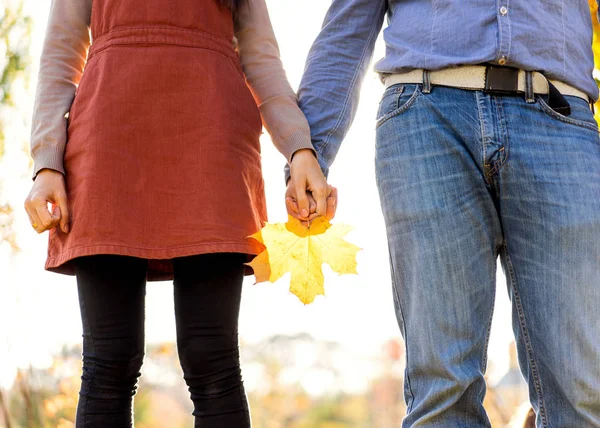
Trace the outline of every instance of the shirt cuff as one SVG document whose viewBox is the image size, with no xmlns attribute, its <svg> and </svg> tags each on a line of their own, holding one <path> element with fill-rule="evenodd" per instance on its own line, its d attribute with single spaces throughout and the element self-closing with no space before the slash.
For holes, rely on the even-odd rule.
<svg viewBox="0 0 600 428">
<path fill-rule="evenodd" d="M 43 169 L 51 169 L 59 172 L 65 175 L 63 164 L 64 154 L 64 148 L 51 146 L 36 150 L 34 157 L 34 169 L 32 178 L 34 181 L 39 171 Z"/>
</svg>

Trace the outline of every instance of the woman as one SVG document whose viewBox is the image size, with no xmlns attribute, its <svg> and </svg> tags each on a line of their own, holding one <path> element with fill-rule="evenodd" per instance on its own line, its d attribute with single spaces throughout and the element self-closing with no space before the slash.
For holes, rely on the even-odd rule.
<svg viewBox="0 0 600 428">
<path fill-rule="evenodd" d="M 77 427 L 131 427 L 132 401 L 144 354 L 144 300 L 146 281 L 173 279 L 179 356 L 194 405 L 195 427 L 246 427 L 251 424 L 240 372 L 237 327 L 244 262 L 263 249 L 245 238 L 260 229 L 266 217 L 259 139 L 262 119 L 277 148 L 307 179 L 297 185 L 322 199 L 330 193 L 312 150 L 307 122 L 295 103 L 295 96 L 286 79 L 264 0 L 53 0 L 42 58 L 33 119 L 31 150 L 35 165 L 33 187 L 24 205 L 36 232 L 50 231 L 46 270 L 76 276 L 83 324 L 83 375 L 76 419 Z"/>
</svg>

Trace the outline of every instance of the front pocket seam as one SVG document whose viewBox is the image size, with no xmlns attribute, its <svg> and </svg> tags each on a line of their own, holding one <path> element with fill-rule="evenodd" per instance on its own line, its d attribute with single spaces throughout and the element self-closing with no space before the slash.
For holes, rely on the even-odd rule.
<svg viewBox="0 0 600 428">
<path fill-rule="evenodd" d="M 587 129 L 595 132 L 599 132 L 598 126 L 588 122 L 574 119 L 568 117 L 558 113 L 554 110 L 540 97 L 538 97 L 538 101 L 542 111 L 552 118 L 553 118 L 562 122 L 573 125 L 578 127 Z"/>
<path fill-rule="evenodd" d="M 375 128 L 376 130 L 386 122 L 390 119 L 401 114 L 414 104 L 420 94 L 422 93 L 418 85 L 415 90 L 409 99 L 403 105 L 392 111 L 386 114 L 377 120 Z"/>
</svg>

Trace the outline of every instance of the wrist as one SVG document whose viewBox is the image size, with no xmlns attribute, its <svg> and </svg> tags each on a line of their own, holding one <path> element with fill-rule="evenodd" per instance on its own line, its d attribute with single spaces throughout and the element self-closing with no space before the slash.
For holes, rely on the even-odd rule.
<svg viewBox="0 0 600 428">
<path fill-rule="evenodd" d="M 293 153 L 290 159 L 290 163 L 291 163 L 297 158 L 306 158 L 306 157 L 310 156 L 316 159 L 317 155 L 316 156 L 316 151 L 313 149 L 307 148 L 303 148 L 298 150 Z"/>
<path fill-rule="evenodd" d="M 53 177 L 61 176 L 62 178 L 63 174 L 59 171 L 55 170 L 51 168 L 41 168 L 37 173 L 34 178 L 34 181 L 36 181 L 38 177 L 42 176 L 43 177 L 50 177 L 55 176 Z"/>
</svg>

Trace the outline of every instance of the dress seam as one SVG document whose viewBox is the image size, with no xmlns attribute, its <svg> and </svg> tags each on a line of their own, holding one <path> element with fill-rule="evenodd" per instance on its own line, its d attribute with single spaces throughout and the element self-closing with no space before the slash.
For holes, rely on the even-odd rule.
<svg viewBox="0 0 600 428">
<path fill-rule="evenodd" d="M 65 255 L 79 250 L 83 250 L 93 248 L 111 247 L 112 248 L 122 248 L 131 250 L 165 252 L 169 252 L 188 248 L 201 247 L 216 247 L 229 245 L 252 248 L 258 247 L 247 243 L 242 243 L 235 241 L 225 241 L 227 242 L 211 243 L 200 243 L 174 247 L 165 248 L 157 247 L 140 247 L 106 243 L 83 246 L 72 247 L 56 256 L 49 256 L 48 259 L 56 259 L 61 258 Z"/>
</svg>

